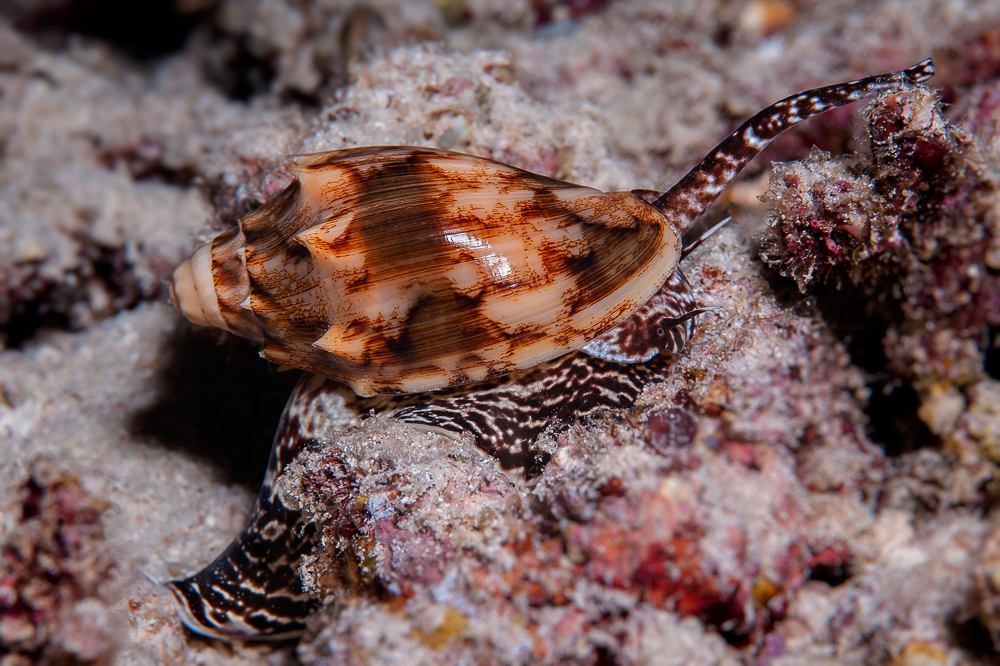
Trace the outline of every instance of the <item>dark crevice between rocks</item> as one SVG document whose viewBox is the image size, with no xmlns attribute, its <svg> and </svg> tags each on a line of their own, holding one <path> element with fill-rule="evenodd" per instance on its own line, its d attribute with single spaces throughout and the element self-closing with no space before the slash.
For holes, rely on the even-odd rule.
<svg viewBox="0 0 1000 666">
<path fill-rule="evenodd" d="M 992 663 L 996 656 L 996 650 L 991 633 L 977 617 L 963 618 L 953 617 L 948 620 L 948 627 L 954 645 L 963 649 L 975 657 L 983 658 L 988 661 L 977 663 Z"/>
<path fill-rule="evenodd" d="M 849 564 L 833 563 L 828 564 L 815 564 L 810 567 L 808 578 L 813 581 L 817 581 L 825 583 L 831 587 L 837 587 L 847 582 L 853 575 Z"/>
<path fill-rule="evenodd" d="M 183 189 L 200 184 L 199 174 L 192 167 L 167 167 L 161 159 L 166 147 L 153 140 L 141 140 L 138 144 L 126 149 L 97 149 L 96 157 L 99 164 L 109 171 L 118 172 L 124 168 L 135 181 L 152 181 Z"/>
<path fill-rule="evenodd" d="M 256 55 L 251 50 L 245 38 L 234 40 L 230 37 L 219 36 L 220 41 L 229 43 L 221 49 L 207 62 L 206 75 L 208 80 L 228 97 L 240 101 L 247 101 L 254 97 L 268 92 L 276 75 L 276 70 L 270 59 Z M 313 105 L 318 104 L 317 100 L 311 99 L 306 100 Z"/>
<path fill-rule="evenodd" d="M 920 405 L 919 396 L 909 384 L 890 380 L 877 379 L 867 382 L 872 394 L 865 410 L 870 419 L 868 432 L 873 441 L 880 445 L 888 456 L 894 457 L 923 448 L 938 446 L 939 440 L 918 417 L 916 413 Z"/>
<path fill-rule="evenodd" d="M 40 2 L 13 0 L 0 11 L 11 18 L 16 28 L 32 35 L 49 48 L 60 48 L 71 35 L 77 34 L 103 41 L 140 62 L 146 62 L 180 50 L 194 31 L 209 18 L 215 4 L 214 0 L 180 2 L 173 0 L 47 0 Z"/>
<path fill-rule="evenodd" d="M 273 438 L 286 402 L 299 376 L 300 372 L 278 372 L 275 365 L 265 361 L 248 343 L 232 340 L 227 334 L 182 323 L 164 345 L 164 353 L 168 355 L 157 382 L 158 396 L 153 404 L 129 417 L 130 430 L 152 444 L 191 453 L 218 469 L 227 481 L 243 484 L 257 491 L 263 478 Z"/>
<path fill-rule="evenodd" d="M 865 411 L 869 421 L 867 430 L 869 437 L 891 457 L 938 444 L 938 439 L 916 415 L 920 404 L 918 396 L 909 383 L 896 377 L 889 367 L 889 360 L 882 345 L 889 323 L 887 309 L 895 309 L 894 305 L 872 302 L 852 289 L 837 290 L 825 287 L 817 297 L 818 308 L 833 332 L 847 347 L 853 363 L 865 372 L 870 395 Z"/>
<path fill-rule="evenodd" d="M 991 378 L 1000 380 L 1000 328 L 990 327 L 988 332 L 989 338 L 985 356 L 985 370 Z"/>
<path fill-rule="evenodd" d="M 41 276 L 40 264 L 24 264 L 6 269 L 12 273 L 19 272 L 16 278 L 8 276 L 0 282 L 0 347 L 18 349 L 44 329 L 79 330 L 94 322 L 135 307 L 141 302 L 162 297 L 160 288 L 148 293 L 133 274 L 126 247 L 108 247 L 93 243 L 82 242 L 80 252 L 84 260 L 76 271 L 57 280 Z"/>
<path fill-rule="evenodd" d="M 66 300 L 63 294 L 64 288 L 55 283 L 46 283 L 35 286 L 6 287 L 0 295 L 0 348 L 9 349 L 19 349 L 42 329 L 68 329 L 70 321 L 69 312 L 65 309 L 50 305 Z M 24 297 L 25 290 L 31 292 L 29 297 Z"/>
<path fill-rule="evenodd" d="M 530 6 L 534 13 L 534 23 L 536 28 L 547 26 L 558 21 L 580 21 L 588 16 L 601 13 L 609 3 L 609 0 L 530 0 Z"/>
<path fill-rule="evenodd" d="M 936 446 L 939 440 L 918 417 L 919 398 L 911 386 L 892 372 L 883 345 L 883 340 L 893 316 L 898 316 L 896 304 L 892 302 L 874 303 L 864 294 L 850 287 L 839 289 L 829 286 L 815 286 L 808 297 L 804 297 L 791 281 L 784 279 L 775 271 L 762 265 L 762 271 L 772 284 L 777 297 L 785 308 L 793 308 L 803 305 L 816 308 L 835 336 L 845 344 L 853 362 L 866 374 L 870 397 L 864 410 L 869 420 L 867 433 L 874 443 L 882 447 L 888 456 L 894 457 L 926 447 Z"/>
</svg>

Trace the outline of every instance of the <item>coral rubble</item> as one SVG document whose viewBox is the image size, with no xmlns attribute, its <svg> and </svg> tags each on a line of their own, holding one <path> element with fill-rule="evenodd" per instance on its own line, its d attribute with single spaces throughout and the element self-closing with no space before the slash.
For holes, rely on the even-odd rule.
<svg viewBox="0 0 1000 666">
<path fill-rule="evenodd" d="M 32 465 L 29 476 L 21 485 L 20 519 L 17 527 L 7 533 L 0 547 L 0 644 L 5 665 L 37 663 L 108 663 L 116 645 L 115 636 L 122 628 L 111 607 L 120 592 L 116 563 L 105 539 L 101 518 L 108 507 L 106 502 L 88 495 L 73 476 L 61 473 L 53 460 L 39 457 Z"/>
<path fill-rule="evenodd" d="M 991 2 L 584 1 L 189 0 L 150 4 L 120 31 L 99 11 L 119 2 L 13 0 L 0 8 L 0 441 L 13 452 L 0 474 L 2 649 L 23 657 L 139 663 L 674 663 L 679 664 L 994 663 L 1000 638 L 996 464 L 1000 461 L 1000 236 L 997 205 L 1000 7 Z M 507 476 L 471 446 L 377 419 L 320 441 L 281 482 L 287 494 L 316 520 L 324 539 L 301 572 L 325 604 L 298 645 L 223 645 L 184 632 L 163 590 L 138 574 L 169 578 L 203 565 L 238 529 L 253 489 L 234 482 L 231 470 L 247 462 L 259 405 L 267 370 L 239 381 L 219 379 L 249 365 L 236 343 L 187 329 L 163 303 L 165 278 L 190 246 L 282 190 L 286 154 L 364 144 L 423 144 L 476 153 L 606 190 L 665 186 L 747 115 L 794 90 L 908 65 L 934 55 L 946 114 L 925 89 L 900 91 L 869 107 L 866 137 L 850 159 L 856 111 L 837 111 L 773 146 L 771 157 L 805 160 L 777 168 L 767 200 L 780 218 L 763 251 L 778 273 L 756 261 L 748 233 L 732 225 L 692 254 L 685 270 L 701 302 L 717 306 L 668 377 L 649 387 L 634 410 L 556 427 L 539 443 L 553 458 L 534 484 Z"/>
</svg>

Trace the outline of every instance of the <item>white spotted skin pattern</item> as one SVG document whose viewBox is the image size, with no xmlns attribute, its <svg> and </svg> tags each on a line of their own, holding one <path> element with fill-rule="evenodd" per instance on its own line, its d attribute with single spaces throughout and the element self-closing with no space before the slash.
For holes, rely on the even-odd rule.
<svg viewBox="0 0 1000 666">
<path fill-rule="evenodd" d="M 681 352 L 693 334 L 696 316 L 706 310 L 696 303 L 680 270 L 673 270 L 649 302 L 634 311 L 639 313 L 595 340 L 588 353 L 576 352 L 478 384 L 455 386 L 435 393 L 348 399 L 347 404 L 358 420 L 371 412 L 455 437 L 467 436 L 504 468 L 530 477 L 539 474 L 548 458 L 534 446 L 538 437 L 547 430 L 606 411 L 630 409 L 646 385 L 666 378 L 674 355 Z M 195 632 L 222 638 L 279 638 L 299 633 L 316 602 L 303 593 L 296 568 L 300 558 L 314 546 L 314 528 L 276 492 L 276 478 L 312 441 L 332 441 L 352 421 L 334 420 L 331 404 L 344 404 L 344 387 L 332 379 L 306 374 L 289 400 L 276 436 L 266 479 L 248 526 L 222 556 L 195 576 L 167 583 L 178 602 L 182 619 Z M 646 191 L 633 191 L 635 200 L 653 204 L 678 231 L 686 231 L 743 167 L 783 130 L 816 114 L 899 85 L 918 83 L 934 75 L 929 59 L 907 70 L 808 91 L 777 102 L 743 124 L 670 190 L 658 197 Z"/>
<path fill-rule="evenodd" d="M 265 637 L 276 640 L 302 632 L 304 619 L 316 605 L 315 601 L 303 592 L 297 569 L 298 562 L 313 546 L 314 526 L 304 521 L 300 512 L 287 506 L 277 490 L 276 480 L 286 466 L 300 454 L 317 436 L 316 427 L 334 420 L 324 418 L 322 400 L 315 400 L 307 382 L 298 386 L 286 406 L 274 441 L 266 475 L 249 522 L 240 535 L 215 561 L 193 576 L 166 584 L 174 597 L 184 624 L 199 634 L 217 638 Z"/>
<path fill-rule="evenodd" d="M 678 269 L 646 304 L 620 325 L 596 338 L 581 349 L 590 356 L 617 363 L 630 364 L 645 363 L 661 352 L 678 353 L 685 347 L 690 334 L 689 327 L 682 325 L 708 309 L 696 307 L 690 295 L 690 289 L 682 272 Z"/>
</svg>

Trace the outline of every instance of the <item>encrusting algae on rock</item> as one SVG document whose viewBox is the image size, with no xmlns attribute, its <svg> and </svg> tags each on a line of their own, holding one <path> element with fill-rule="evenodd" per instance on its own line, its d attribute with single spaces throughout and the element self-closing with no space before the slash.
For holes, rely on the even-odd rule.
<svg viewBox="0 0 1000 666">
<path fill-rule="evenodd" d="M 306 376 L 286 408 L 257 508 L 242 536 L 217 561 L 196 575 L 169 583 L 189 627 L 214 637 L 282 636 L 301 628 L 317 597 L 369 596 L 405 599 L 412 623 L 406 633 L 384 638 L 408 653 L 414 641 L 435 651 L 482 627 L 455 608 L 470 605 L 469 589 L 494 589 L 493 599 L 514 604 L 500 613 L 525 613 L 520 603 L 559 607 L 570 603 L 567 589 L 580 579 L 575 595 L 597 595 L 563 619 L 590 624 L 609 612 L 607 595 L 619 590 L 651 610 L 697 616 L 736 644 L 759 640 L 770 624 L 784 617 L 785 594 L 800 587 L 809 573 L 842 577 L 850 566 L 852 554 L 843 538 L 794 539 L 770 569 L 747 579 L 745 553 L 728 575 L 703 545 L 696 488 L 671 472 L 701 469 L 698 458 L 677 454 L 676 464 L 657 469 L 647 452 L 611 463 L 620 471 L 575 496 L 544 496 L 545 480 L 563 487 L 568 469 L 581 470 L 568 454 L 566 427 L 636 403 L 647 385 L 670 380 L 670 364 L 692 336 L 694 316 L 703 313 L 677 266 L 679 247 L 667 253 L 672 261 L 660 278 L 672 297 L 640 307 L 605 286 L 604 237 L 631 241 L 631 231 L 665 224 L 679 237 L 773 137 L 808 117 L 868 95 L 918 83 L 934 73 L 929 60 L 907 70 L 800 93 L 766 108 L 739 127 L 673 188 L 661 195 L 642 190 L 605 195 L 485 160 L 416 147 L 350 149 L 299 157 L 298 179 L 270 205 L 249 215 L 179 269 L 171 290 L 179 307 L 200 323 L 214 323 L 263 344 L 265 356 L 315 370 L 368 392 L 422 390 L 427 368 L 444 377 L 445 393 L 365 399 L 350 395 L 337 381 Z M 573 340 L 551 331 L 556 355 L 576 346 L 583 351 L 530 368 L 545 357 L 526 356 L 524 366 L 493 367 L 491 347 L 462 367 L 446 354 L 413 356 L 412 331 L 426 323 L 454 332 L 469 323 L 477 339 L 492 340 L 479 320 L 493 309 L 476 301 L 505 286 L 504 259 L 476 208 L 489 215 L 500 184 L 496 207 L 525 217 L 543 236 L 531 245 L 549 271 L 576 277 L 563 297 L 569 306 L 598 304 L 616 314 Z M 429 501 L 436 511 L 467 509 L 475 496 L 477 512 L 527 525 L 549 522 L 551 538 L 521 547 L 508 536 L 486 545 L 487 556 L 527 557 L 523 574 L 552 576 L 521 592 L 519 578 L 467 588 L 470 569 L 450 563 L 456 555 L 470 556 L 472 543 L 452 530 L 467 518 L 435 526 L 419 517 Z M 405 424 L 452 437 L 457 448 L 472 440 L 502 468 L 538 482 L 532 494 L 551 516 L 537 513 L 515 478 L 484 474 L 457 465 L 429 441 L 422 445 L 403 437 L 389 456 L 370 437 L 357 452 L 349 444 L 372 412 Z M 478 285 L 469 307 L 456 308 L 460 286 L 446 269 L 464 262 L 483 262 L 492 281 Z M 753 468 L 774 464 L 776 455 L 740 441 L 736 427 L 721 449 L 727 458 Z M 698 427 L 683 408 L 650 423 L 675 445 L 692 441 Z M 406 248 L 411 218 L 422 248 L 426 232 L 453 260 L 417 257 Z M 464 580 L 452 602 L 422 606 L 416 597 L 431 588 L 451 599 L 441 585 Z M 334 449 L 315 471 L 282 472 L 307 460 L 321 444 Z M 567 655 L 565 642 L 529 641 L 513 649 Z M 289 504 L 314 488 L 334 492 L 316 508 Z M 459 659 L 480 659 L 502 641 L 484 636 Z M 691 373 L 693 392 L 703 396 L 722 378 Z M 619 474 L 638 474 L 643 465 L 655 467 L 646 484 L 626 486 Z M 531 342 L 545 342 L 546 328 L 535 331 L 530 309 L 525 321 Z M 410 281 L 412 294 L 379 281 L 398 274 Z M 738 551 L 760 547 L 734 532 L 728 542 Z M 316 540 L 335 549 L 334 559 L 308 553 Z M 313 308 L 329 280 L 339 298 Z M 455 205 L 438 202 L 444 184 L 456 187 Z M 618 456 L 617 447 L 598 445 L 591 455 Z M 519 283 L 529 297 L 548 282 Z M 475 366 L 493 378 L 476 386 Z M 466 180 L 466 172 L 487 174 L 484 182 Z M 653 346 L 653 355 L 631 353 L 636 346 Z M 327 317 L 341 310 L 349 313 L 330 326 Z M 422 472 L 396 472 L 407 464 L 427 468 Z M 352 298 L 366 305 L 362 314 L 351 311 Z M 535 618 L 536 630 L 550 633 L 544 618 Z M 301 585 L 296 575 L 300 560 L 307 572 Z M 385 304 L 377 298 L 386 289 L 394 295 Z M 294 493 L 286 490 L 293 477 L 301 483 Z M 303 351 L 292 348 L 303 340 L 314 342 Z M 338 208 L 340 193 L 351 206 Z M 604 281 L 585 278 L 596 270 Z"/>
<path fill-rule="evenodd" d="M 841 303 L 854 298 L 861 308 L 829 311 L 828 317 L 868 318 L 866 337 L 851 344 L 881 350 L 866 356 L 881 358 L 871 369 L 892 376 L 885 391 L 912 391 L 917 399 L 912 411 L 927 431 L 923 439 L 945 444 L 941 462 L 956 469 L 944 493 L 950 502 L 976 504 L 976 495 L 996 496 L 1000 434 L 1000 259 L 1000 141 L 995 86 L 982 86 L 948 119 L 943 116 L 935 94 L 915 88 L 885 95 L 866 112 L 870 152 L 850 163 L 816 154 L 803 162 L 776 166 L 765 202 L 774 207 L 773 230 L 764 236 L 761 253 L 766 261 L 784 275 L 794 278 L 803 292 L 829 284 L 847 292 Z M 974 609 L 1000 649 L 996 553 L 997 533 L 995 528 L 975 556 L 980 559 Z M 902 460 L 903 470 L 914 463 Z"/>
</svg>

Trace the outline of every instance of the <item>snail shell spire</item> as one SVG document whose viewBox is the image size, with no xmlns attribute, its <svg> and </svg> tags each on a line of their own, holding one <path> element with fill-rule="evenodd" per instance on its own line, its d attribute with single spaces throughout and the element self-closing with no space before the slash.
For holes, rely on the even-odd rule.
<svg viewBox="0 0 1000 666">
<path fill-rule="evenodd" d="M 198 248 L 190 258 L 178 266 L 169 285 L 171 303 L 192 322 L 200 325 L 226 328 L 220 312 L 211 269 L 211 245 L 207 244 Z"/>
<path fill-rule="evenodd" d="M 221 328 L 259 343 L 262 338 L 261 330 L 247 306 L 250 287 L 243 248 L 245 242 L 240 227 L 222 233 L 197 249 L 190 258 L 178 266 L 174 273 L 169 286 L 171 303 L 193 323 Z"/>
</svg>

